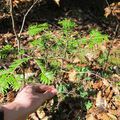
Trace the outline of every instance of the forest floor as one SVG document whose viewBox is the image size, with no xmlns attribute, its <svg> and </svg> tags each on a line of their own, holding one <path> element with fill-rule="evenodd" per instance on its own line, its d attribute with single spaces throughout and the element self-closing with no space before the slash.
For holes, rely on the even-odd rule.
<svg viewBox="0 0 120 120">
<path fill-rule="evenodd" d="M 47 4 L 40 7 L 36 7 L 31 11 L 26 20 L 23 32 L 21 34 L 21 47 L 26 51 L 23 53 L 23 57 L 33 56 L 33 58 L 28 61 L 24 68 L 26 72 L 27 80 L 27 84 L 37 82 L 42 82 L 38 80 L 38 75 L 41 71 L 35 63 L 33 59 L 44 57 L 44 53 L 53 55 L 50 49 L 46 48 L 48 50 L 43 50 L 36 48 L 32 47 L 29 43 L 41 37 L 43 33 L 32 36 L 29 35 L 29 31 L 28 29 L 30 25 L 36 24 L 49 23 L 50 27 L 48 31 L 50 34 L 60 39 L 63 35 L 61 31 L 60 26 L 57 22 L 64 20 L 65 18 L 75 22 L 77 25 L 73 31 L 69 33 L 72 39 L 79 39 L 83 38 L 90 39 L 90 32 L 95 30 L 100 31 L 101 34 L 107 35 L 109 40 L 104 42 L 104 43 L 94 47 L 94 52 L 89 51 L 88 47 L 89 42 L 79 48 L 84 49 L 84 53 L 82 57 L 77 52 L 73 53 L 66 52 L 66 57 L 55 57 L 56 61 L 52 61 L 53 62 L 57 61 L 56 65 L 51 64 L 51 58 L 47 60 L 47 70 L 52 70 L 53 66 L 55 74 L 55 79 L 52 84 L 56 87 L 58 91 L 58 95 L 54 97 L 51 101 L 47 102 L 34 113 L 29 116 L 28 120 L 91 120 L 120 120 L 120 24 L 118 19 L 112 16 L 108 18 L 105 18 L 102 12 L 98 14 L 97 10 L 92 12 L 93 8 L 92 7 L 85 9 L 78 7 L 79 5 L 72 7 L 68 5 L 63 7 L 59 7 L 53 4 Z M 0 51 L 5 45 L 9 44 L 16 50 L 17 47 L 16 38 L 12 30 L 12 29 L 9 17 L 8 19 L 1 22 L 0 25 Z M 16 53 L 13 51 L 7 53 L 4 57 L 0 59 L 0 69 L 8 69 L 11 64 L 17 57 Z M 4 103 L 13 101 L 17 92 L 9 88 L 4 96 L 1 92 L 0 97 L 0 102 Z M 16 31 L 18 32 L 20 28 L 21 24 L 22 17 L 21 16 L 16 19 Z M 52 38 L 49 38 L 48 43 L 48 47 L 52 44 Z M 63 51 L 56 51 L 53 54 L 63 54 L 64 49 Z M 14 72 L 21 74 L 21 70 L 18 68 Z M 33 73 L 33 78 L 29 78 L 31 73 Z M 107 49 L 108 55 L 104 54 Z M 68 35 L 65 39 L 70 39 Z M 32 52 L 29 50 L 33 50 Z"/>
</svg>

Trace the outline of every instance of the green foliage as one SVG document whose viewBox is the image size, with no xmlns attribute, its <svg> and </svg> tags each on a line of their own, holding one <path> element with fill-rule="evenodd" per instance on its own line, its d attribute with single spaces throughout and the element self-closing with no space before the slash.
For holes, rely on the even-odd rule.
<svg viewBox="0 0 120 120">
<path fill-rule="evenodd" d="M 62 26 L 63 30 L 69 30 L 73 29 L 76 25 L 75 22 L 74 22 L 69 19 L 65 19 L 63 20 L 58 22 L 58 24 Z"/>
<path fill-rule="evenodd" d="M 81 40 L 82 44 L 86 44 L 85 45 L 87 44 L 89 47 L 90 48 L 94 48 L 95 45 L 99 45 L 105 41 L 109 40 L 108 39 L 108 35 L 105 35 L 103 34 L 99 31 L 95 29 L 96 30 L 91 30 L 89 36 L 89 38 L 83 37 Z"/>
<path fill-rule="evenodd" d="M 48 43 L 52 37 L 50 33 L 48 32 L 47 32 L 42 35 L 41 36 L 41 37 L 37 39 L 32 41 L 33 42 L 30 42 L 31 45 L 38 48 L 43 51 L 44 50 L 48 48 L 49 48 L 49 44 Z"/>
<path fill-rule="evenodd" d="M 19 66 L 23 64 L 21 63 L 24 63 L 28 61 L 30 59 L 28 58 L 21 58 L 23 59 L 18 59 L 13 62 L 9 67 L 8 71 L 10 72 L 14 72 L 18 67 L 21 67 Z"/>
<path fill-rule="evenodd" d="M 33 40 L 31 43 L 31 45 L 34 45 L 32 46 L 37 47 L 41 49 L 42 50 L 46 49 L 45 48 L 45 44 L 44 39 L 43 41 L 41 37 L 40 39 Z"/>
<path fill-rule="evenodd" d="M 98 61 L 101 66 L 105 65 L 104 64 L 108 59 L 108 51 L 105 51 L 104 53 L 99 56 Z"/>
<path fill-rule="evenodd" d="M 6 46 L 2 46 L 4 47 L 0 49 L 0 57 L 2 58 L 6 58 L 8 54 L 12 51 L 13 51 L 13 47 L 10 45 L 4 45 Z"/>
<path fill-rule="evenodd" d="M 110 63 L 114 65 L 120 66 L 120 49 L 115 49 L 117 50 L 114 50 L 112 54 L 109 56 L 108 61 Z"/>
<path fill-rule="evenodd" d="M 43 31 L 48 29 L 49 26 L 48 23 L 42 23 L 44 24 L 33 25 L 29 26 L 28 31 L 29 35 L 33 36 Z"/>
<path fill-rule="evenodd" d="M 67 91 L 67 87 L 66 84 L 60 83 L 60 84 L 56 86 L 58 87 L 56 87 L 58 92 L 64 94 L 62 93 L 67 93 L 68 89 Z"/>
<path fill-rule="evenodd" d="M 88 92 L 84 90 L 83 86 L 81 86 L 77 88 L 77 92 L 78 92 L 81 98 L 87 98 L 88 96 Z"/>
<path fill-rule="evenodd" d="M 78 40 L 74 39 L 70 39 L 69 41 L 68 39 L 67 52 L 69 53 L 73 53 L 78 52 L 79 42 Z"/>
<path fill-rule="evenodd" d="M 84 102 L 84 106 L 86 107 L 82 109 L 87 109 L 87 110 L 91 108 L 93 104 L 92 103 L 88 98 L 89 96 L 89 92 L 84 90 L 84 88 L 85 87 L 81 86 L 77 88 L 77 92 L 83 100 Z"/>
<path fill-rule="evenodd" d="M 47 84 L 48 85 L 52 83 L 54 79 L 54 75 L 52 71 L 46 71 L 46 70 L 43 63 L 39 60 L 35 60 L 38 66 L 40 67 L 41 71 L 40 76 L 39 74 L 40 78 L 40 79 L 43 84 Z"/>
<path fill-rule="evenodd" d="M 74 56 L 76 53 L 82 62 L 83 63 L 85 63 L 85 54 L 89 52 L 94 46 L 101 44 L 105 41 L 108 40 L 108 36 L 103 34 L 99 31 L 95 29 L 96 30 L 91 30 L 89 36 L 90 36 L 88 40 L 86 37 L 85 37 L 81 39 L 79 35 L 75 33 L 75 36 L 73 35 L 75 26 L 76 26 L 76 23 L 75 23 L 69 19 L 65 19 L 63 20 L 58 22 L 58 23 L 61 27 L 58 34 L 59 37 L 58 37 L 51 31 L 46 29 L 50 26 L 48 24 L 42 26 L 48 26 L 46 27 L 45 27 L 44 31 L 38 39 L 34 40 L 30 43 L 35 49 L 39 50 L 41 55 L 42 55 L 42 60 L 43 58 L 46 62 L 45 61 L 44 65 L 38 62 L 38 61 L 36 62 L 40 68 L 41 70 L 40 78 L 41 82 L 47 84 L 51 84 L 52 82 L 53 74 L 52 72 L 48 72 L 48 69 L 51 71 L 54 71 L 54 73 L 59 74 L 60 68 L 61 68 L 61 64 L 57 64 L 59 63 L 52 60 L 51 59 L 51 58 L 55 60 L 57 59 L 55 58 L 60 58 L 64 57 L 64 59 L 69 56 Z M 83 79 L 87 81 L 91 80 L 91 78 L 87 76 L 86 72 L 90 72 L 89 68 L 85 67 L 81 68 L 75 68 L 77 71 L 81 73 L 76 76 L 80 79 Z M 104 55 L 100 57 L 99 62 L 100 64 L 104 64 L 104 63 L 106 60 L 106 56 Z M 28 27 L 30 28 L 29 30 L 33 30 L 34 32 L 34 28 L 41 28 L 40 31 L 44 30 L 38 25 L 36 25 L 32 27 Z M 83 45 L 89 46 L 86 51 L 82 48 L 82 44 Z M 35 33 L 34 35 L 38 33 L 39 30 L 37 29 Z M 49 68 L 46 68 L 42 66 L 46 66 Z M 27 32 L 30 33 L 29 31 Z M 42 68 L 44 69 L 43 71 Z M 33 31 L 32 33 L 34 33 Z M 49 67 L 48 65 L 49 63 Z"/>
<path fill-rule="evenodd" d="M 89 101 L 85 102 L 85 106 L 88 111 L 93 105 L 92 102 L 88 100 Z"/>
<path fill-rule="evenodd" d="M 49 65 L 50 63 L 50 68 L 52 68 L 55 72 L 55 73 L 59 71 L 61 66 L 61 63 L 56 60 L 52 59 L 54 60 L 50 60 Z"/>
<path fill-rule="evenodd" d="M 62 30 L 65 35 L 68 36 L 68 35 L 73 29 L 73 27 L 74 29 L 76 25 L 75 22 L 74 22 L 69 19 L 65 19 L 63 20 L 58 22 L 59 25 L 62 26 Z"/>
<path fill-rule="evenodd" d="M 20 77 L 16 77 L 15 73 L 14 73 L 17 68 L 21 66 L 19 65 L 23 65 L 21 64 L 24 63 L 28 61 L 30 59 L 28 58 L 24 58 L 22 59 L 18 59 L 13 62 L 9 67 L 7 70 L 0 70 L 0 91 L 4 93 L 7 92 L 7 88 L 8 90 L 11 86 L 14 90 L 18 90 L 20 87 L 21 83 L 20 82 L 21 78 Z"/>
<path fill-rule="evenodd" d="M 91 78 L 87 76 L 86 77 L 86 73 L 90 72 L 90 69 L 87 67 L 76 67 L 75 65 L 75 69 L 79 74 L 76 76 L 80 79 L 85 78 L 85 80 L 91 80 Z"/>
</svg>

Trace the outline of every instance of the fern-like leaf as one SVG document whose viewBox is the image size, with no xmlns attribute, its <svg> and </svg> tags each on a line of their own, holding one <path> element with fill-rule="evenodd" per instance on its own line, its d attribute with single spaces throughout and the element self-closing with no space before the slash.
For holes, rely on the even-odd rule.
<svg viewBox="0 0 120 120">
<path fill-rule="evenodd" d="M 49 26 L 48 23 L 42 23 L 44 24 L 34 25 L 30 26 L 28 29 L 28 31 L 29 35 L 33 36 L 43 31 L 48 29 Z"/>
<path fill-rule="evenodd" d="M 46 70 L 43 64 L 40 60 L 35 60 L 37 64 L 40 68 L 41 70 L 40 79 L 43 84 L 49 84 L 47 85 L 51 84 L 54 79 L 54 74 L 51 72 L 46 71 Z"/>
<path fill-rule="evenodd" d="M 16 69 L 17 68 L 23 63 L 27 62 L 29 59 L 30 58 L 24 58 L 22 59 L 18 59 L 16 60 L 10 65 L 8 70 L 0 70 L 0 91 L 4 93 L 8 92 L 7 91 L 7 88 L 8 90 L 11 86 L 14 90 L 18 90 L 20 88 L 21 82 L 19 80 L 21 79 L 17 77 L 16 79 L 14 72 Z"/>
</svg>

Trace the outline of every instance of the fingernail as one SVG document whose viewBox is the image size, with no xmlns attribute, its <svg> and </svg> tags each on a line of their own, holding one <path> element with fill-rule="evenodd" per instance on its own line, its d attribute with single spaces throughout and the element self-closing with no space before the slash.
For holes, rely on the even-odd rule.
<svg viewBox="0 0 120 120">
<path fill-rule="evenodd" d="M 57 90 L 55 89 L 54 89 L 50 91 L 52 92 L 50 93 L 57 94 Z"/>
</svg>

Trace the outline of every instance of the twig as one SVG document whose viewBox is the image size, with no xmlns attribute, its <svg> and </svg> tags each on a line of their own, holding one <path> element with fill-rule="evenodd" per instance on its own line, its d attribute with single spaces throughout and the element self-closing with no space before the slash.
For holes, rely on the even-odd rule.
<svg viewBox="0 0 120 120">
<path fill-rule="evenodd" d="M 20 39 L 16 31 L 15 26 L 15 22 L 13 12 L 13 2 L 14 1 L 10 0 L 10 12 L 12 23 L 13 31 L 15 35 L 18 47 L 18 54 L 20 51 Z"/>
<path fill-rule="evenodd" d="M 118 32 L 120 25 L 120 21 L 119 23 L 118 19 L 116 19 L 117 21 L 117 23 L 114 34 L 114 38 L 115 38 Z"/>
<path fill-rule="evenodd" d="M 105 0 L 106 4 L 109 6 L 110 10 L 111 8 L 109 3 L 108 0 Z M 111 10 L 111 11 L 112 11 L 113 10 Z"/>
<path fill-rule="evenodd" d="M 27 11 L 24 16 L 23 18 L 22 25 L 20 30 L 19 35 L 20 36 L 23 30 L 26 18 L 29 13 L 34 6 L 39 0 L 36 0 Z M 42 0 L 39 1 L 41 2 Z"/>
</svg>

